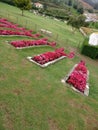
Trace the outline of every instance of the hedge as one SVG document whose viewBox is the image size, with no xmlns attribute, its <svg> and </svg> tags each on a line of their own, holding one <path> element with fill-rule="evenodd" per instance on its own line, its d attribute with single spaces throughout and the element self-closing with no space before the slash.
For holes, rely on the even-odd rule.
<svg viewBox="0 0 98 130">
<path fill-rule="evenodd" d="M 98 46 L 93 46 L 88 44 L 89 39 L 87 38 L 86 38 L 83 43 L 82 45 L 81 52 L 83 54 L 90 57 L 90 58 L 94 59 L 98 58 Z"/>
</svg>

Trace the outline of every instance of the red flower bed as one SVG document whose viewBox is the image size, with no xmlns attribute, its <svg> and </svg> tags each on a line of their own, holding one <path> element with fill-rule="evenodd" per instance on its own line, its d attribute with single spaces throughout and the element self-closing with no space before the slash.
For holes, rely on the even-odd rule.
<svg viewBox="0 0 98 130">
<path fill-rule="evenodd" d="M 55 46 L 57 44 L 54 42 L 48 42 L 48 39 L 44 38 L 43 39 L 35 40 L 24 40 L 12 41 L 10 44 L 17 48 L 21 48 L 30 46 L 34 46 L 45 45 Z"/>
<path fill-rule="evenodd" d="M 16 29 L 14 30 L 27 31 L 25 28 L 20 27 L 19 28 L 17 24 L 14 24 L 8 21 L 6 20 L 8 19 L 5 19 L 1 18 L 0 21 L 0 27 L 11 28 Z M 31 32 L 33 31 L 31 30 L 27 30 Z"/>
<path fill-rule="evenodd" d="M 64 54 L 64 50 L 65 49 L 62 48 L 58 49 L 53 52 L 48 52 L 41 54 L 37 56 L 32 57 L 31 59 L 41 65 L 45 64 L 52 61 L 57 59 L 63 56 L 66 56 L 65 52 Z"/>
<path fill-rule="evenodd" d="M 87 79 L 87 69 L 85 65 L 85 62 L 81 61 L 74 69 L 72 72 L 69 76 L 67 80 L 65 81 L 70 84 L 81 92 L 83 92 L 83 94 L 86 87 Z"/>
<path fill-rule="evenodd" d="M 12 30 L 8 30 L 4 29 L 3 31 L 1 28 L 0 33 L 0 35 L 20 35 L 27 36 L 35 38 L 39 37 L 41 35 L 39 33 L 35 34 L 32 34 L 32 30 L 27 30 L 24 28 L 20 27 L 19 28 L 17 24 L 14 24 L 10 22 L 5 19 L 0 19 L 0 27 L 1 27 L 5 28 L 3 27 L 8 28 L 14 29 L 14 31 Z"/>
</svg>

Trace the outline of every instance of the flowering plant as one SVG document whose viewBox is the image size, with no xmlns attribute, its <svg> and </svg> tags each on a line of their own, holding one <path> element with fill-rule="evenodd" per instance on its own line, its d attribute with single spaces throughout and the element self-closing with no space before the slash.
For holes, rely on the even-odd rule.
<svg viewBox="0 0 98 130">
<path fill-rule="evenodd" d="M 5 19 L 2 19 L 1 17 L 0 22 L 0 28 L 2 27 L 3 28 L 8 28 L 13 29 L 15 30 L 10 30 L 2 29 L 4 30 L 0 29 L 0 36 L 1 35 L 20 35 L 27 36 L 35 38 L 39 37 L 41 35 L 39 33 L 35 34 L 32 34 L 32 30 L 28 30 L 24 28 L 20 27 L 19 28 L 17 24 L 14 24 L 10 22 Z"/>
<path fill-rule="evenodd" d="M 48 52 L 41 54 L 37 56 L 32 57 L 31 59 L 36 62 L 42 65 L 46 63 L 54 60 L 59 58 L 63 56 L 66 56 L 65 52 L 64 54 L 64 50 L 65 49 L 61 48 L 59 49 L 58 49 L 53 52 Z"/>
<path fill-rule="evenodd" d="M 54 42 L 48 42 L 48 39 L 44 38 L 43 39 L 35 40 L 24 40 L 12 41 L 10 44 L 17 48 L 21 48 L 30 46 L 34 46 L 45 45 L 55 46 L 57 44 Z"/>
<path fill-rule="evenodd" d="M 67 80 L 65 81 L 70 84 L 81 92 L 85 92 L 84 91 L 86 87 L 87 77 L 87 69 L 85 65 L 85 62 L 83 61 L 81 61 L 74 69 L 70 75 L 69 76 Z"/>
<path fill-rule="evenodd" d="M 19 28 L 17 24 L 14 24 L 8 21 L 6 20 L 8 19 L 5 19 L 1 18 L 0 21 L 0 27 L 11 28 L 16 29 L 14 30 L 27 31 L 25 28 L 20 27 Z M 32 32 L 32 30 L 28 30 L 31 32 Z"/>
</svg>

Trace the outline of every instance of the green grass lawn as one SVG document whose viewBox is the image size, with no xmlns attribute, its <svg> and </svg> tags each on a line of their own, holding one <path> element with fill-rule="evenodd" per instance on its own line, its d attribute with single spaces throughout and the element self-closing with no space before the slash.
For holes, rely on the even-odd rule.
<svg viewBox="0 0 98 130">
<path fill-rule="evenodd" d="M 24 39 L 23 37 L 9 37 L 0 37 L 0 130 L 59 130 L 98 130 L 98 60 L 93 60 L 80 54 L 75 50 L 75 58 L 71 59 L 66 58 L 56 63 L 45 68 L 41 68 L 38 66 L 30 62 L 26 58 L 27 56 L 31 56 L 42 53 L 48 51 L 53 51 L 53 48 L 49 47 L 42 47 L 26 49 L 21 50 L 17 50 L 5 41 Z M 70 27 L 66 25 L 66 24 L 62 22 L 58 22 L 51 19 L 46 19 L 40 16 L 36 16 L 28 12 L 24 15 L 29 17 L 21 17 L 20 10 L 14 7 L 1 3 L 0 4 L 0 9 L 5 9 L 9 11 L 11 16 L 17 16 L 22 20 L 30 20 L 36 24 L 37 24 L 43 28 L 47 28 L 52 31 L 54 34 L 58 33 L 60 38 L 61 38 L 61 42 L 58 43 L 57 47 L 64 47 L 67 52 L 68 52 L 75 47 L 76 48 L 78 45 L 79 41 L 82 42 L 83 38 L 81 34 L 77 31 L 74 35 L 70 30 Z M 81 60 L 85 60 L 90 73 L 89 81 L 90 85 L 90 93 L 88 97 L 87 97 L 75 92 L 70 88 L 68 86 L 61 83 L 61 79 L 66 75 L 67 75 L 71 68 L 77 63 Z M 65 43 L 68 38 L 68 44 Z M 24 24 L 20 22 L 20 25 Z M 13 21 L 16 19 L 12 19 Z M 27 39 L 29 38 L 24 38 Z"/>
</svg>

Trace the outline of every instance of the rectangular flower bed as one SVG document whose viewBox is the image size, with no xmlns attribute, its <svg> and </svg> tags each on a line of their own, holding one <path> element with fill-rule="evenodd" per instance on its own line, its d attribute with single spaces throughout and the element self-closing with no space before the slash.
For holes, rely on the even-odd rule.
<svg viewBox="0 0 98 130">
<path fill-rule="evenodd" d="M 27 59 L 32 62 L 40 66 L 41 67 L 47 67 L 47 66 L 56 62 L 66 57 L 66 53 L 65 55 L 64 50 L 63 51 L 61 47 L 60 49 L 58 49 L 53 52 L 47 52 L 33 57 L 29 57 L 28 55 Z"/>
<path fill-rule="evenodd" d="M 88 80 L 89 72 L 86 67 L 84 62 L 82 60 L 80 63 L 75 65 L 65 78 L 63 79 L 62 80 L 63 83 L 66 83 L 70 85 L 73 90 L 74 88 L 74 90 L 83 94 L 87 96 L 89 95 L 89 87 Z"/>
</svg>

